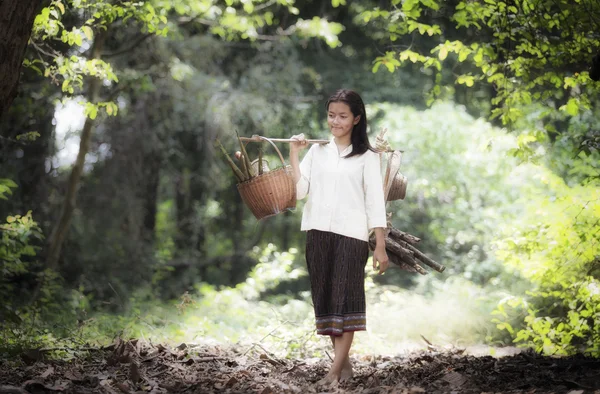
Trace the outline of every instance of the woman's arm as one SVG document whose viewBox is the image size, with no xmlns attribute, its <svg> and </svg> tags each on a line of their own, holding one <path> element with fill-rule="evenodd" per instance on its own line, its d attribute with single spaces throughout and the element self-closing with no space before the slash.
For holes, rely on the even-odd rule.
<svg viewBox="0 0 600 394">
<path fill-rule="evenodd" d="M 377 263 L 379 263 L 379 274 L 383 274 L 387 269 L 389 265 L 389 259 L 387 255 L 385 244 L 385 231 L 383 227 L 379 227 L 374 229 L 376 237 L 376 245 L 375 249 L 373 253 L 373 269 L 376 270 L 377 268 Z"/>
<path fill-rule="evenodd" d="M 387 269 L 389 261 L 386 251 L 385 242 L 385 229 L 387 226 L 387 222 L 384 193 L 383 192 L 383 183 L 381 174 L 380 159 L 379 155 L 368 151 L 366 154 L 363 180 L 365 197 L 365 204 L 368 226 L 369 230 L 373 229 L 376 237 L 376 246 L 373 255 L 373 268 L 376 269 L 379 264 L 379 273 L 382 274 Z"/>
<path fill-rule="evenodd" d="M 310 173 L 312 156 L 311 155 L 311 149 L 300 164 L 299 151 L 305 149 L 308 145 L 306 140 L 304 134 L 291 136 L 291 139 L 298 142 L 290 142 L 290 165 L 292 166 L 293 174 L 293 178 L 296 185 L 296 196 L 297 200 L 303 199 L 308 193 L 310 182 Z"/>
<path fill-rule="evenodd" d="M 300 135 L 295 135 L 289 138 L 298 142 L 290 142 L 290 165 L 292 166 L 293 172 L 294 182 L 298 183 L 300 179 L 302 174 L 301 174 L 299 158 L 299 151 L 306 148 L 307 142 L 303 134 L 298 134 Z"/>
</svg>

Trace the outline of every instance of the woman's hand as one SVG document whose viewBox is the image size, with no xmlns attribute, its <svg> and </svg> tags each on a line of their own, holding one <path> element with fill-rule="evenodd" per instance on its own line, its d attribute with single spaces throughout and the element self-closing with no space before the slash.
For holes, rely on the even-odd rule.
<svg viewBox="0 0 600 394">
<path fill-rule="evenodd" d="M 385 244 L 381 245 L 378 244 L 375 248 L 373 255 L 373 269 L 376 270 L 378 264 L 379 268 L 379 275 L 383 274 L 387 269 L 389 264 L 389 260 L 385 248 Z"/>
<path fill-rule="evenodd" d="M 308 145 L 308 143 L 303 133 L 297 135 L 293 135 L 290 139 L 294 140 L 295 141 L 290 143 L 290 150 L 293 152 L 298 152 L 301 150 L 305 149 Z"/>
</svg>

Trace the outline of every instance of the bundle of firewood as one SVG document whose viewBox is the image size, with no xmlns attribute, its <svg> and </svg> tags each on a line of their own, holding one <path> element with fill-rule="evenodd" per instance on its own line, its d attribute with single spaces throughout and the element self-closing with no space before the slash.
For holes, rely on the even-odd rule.
<svg viewBox="0 0 600 394">
<path fill-rule="evenodd" d="M 392 227 L 388 227 L 389 234 L 386 237 L 386 251 L 391 262 L 397 265 L 402 269 L 411 272 L 417 272 L 425 276 L 428 272 L 422 267 L 425 265 L 439 272 L 443 272 L 446 267 L 433 260 L 417 249 L 416 244 L 421 240 L 412 235 L 399 230 Z M 370 236 L 369 245 L 372 251 L 374 250 L 376 243 L 375 235 Z"/>
<path fill-rule="evenodd" d="M 417 249 L 415 245 L 421 240 L 417 237 L 394 228 L 390 223 L 391 213 L 388 213 L 388 225 L 386 231 L 386 251 L 391 262 L 397 265 L 402 269 L 411 272 L 417 272 L 425 276 L 428 272 L 422 267 L 425 265 L 430 267 L 439 272 L 443 272 L 446 268 L 433 260 Z M 391 201 L 400 200 L 405 198 L 407 179 L 399 172 L 402 155 L 402 150 L 393 150 L 385 137 L 387 130 L 383 129 L 376 139 L 376 147 L 383 157 L 387 156 L 387 165 L 381 167 L 386 167 L 382 174 L 384 186 L 384 196 L 386 204 Z M 371 234 L 369 241 L 370 250 L 374 250 L 376 243 L 375 235 Z"/>
</svg>

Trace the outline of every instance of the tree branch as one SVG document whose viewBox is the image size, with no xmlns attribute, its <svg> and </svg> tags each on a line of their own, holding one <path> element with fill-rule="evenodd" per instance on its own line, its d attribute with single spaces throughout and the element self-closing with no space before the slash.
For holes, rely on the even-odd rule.
<svg viewBox="0 0 600 394">
<path fill-rule="evenodd" d="M 108 53 L 103 53 L 102 56 L 104 58 L 109 58 L 118 56 L 129 52 L 136 48 L 139 45 L 148 38 L 154 35 L 153 33 L 147 33 L 137 38 L 132 44 L 125 48 L 120 49 L 116 51 Z"/>
</svg>

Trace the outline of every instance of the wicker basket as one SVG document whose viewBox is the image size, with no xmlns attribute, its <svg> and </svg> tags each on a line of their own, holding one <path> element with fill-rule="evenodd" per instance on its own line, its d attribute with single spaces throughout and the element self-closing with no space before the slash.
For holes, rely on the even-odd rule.
<svg viewBox="0 0 600 394">
<path fill-rule="evenodd" d="M 268 142 L 274 147 L 282 162 L 284 167 L 258 175 L 249 180 L 238 184 L 237 187 L 242 199 L 258 220 L 284 212 L 286 210 L 296 208 L 296 186 L 293 179 L 293 173 L 291 165 L 286 166 L 285 162 L 281 153 L 274 143 L 269 139 L 265 137 L 260 137 L 260 139 Z"/>
<path fill-rule="evenodd" d="M 402 200 L 406 197 L 407 180 L 406 176 L 399 172 L 402 159 L 402 151 L 395 150 L 393 151 L 388 151 L 387 169 L 386 170 L 384 180 L 384 197 L 386 202 L 398 200 Z"/>
</svg>

